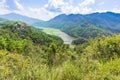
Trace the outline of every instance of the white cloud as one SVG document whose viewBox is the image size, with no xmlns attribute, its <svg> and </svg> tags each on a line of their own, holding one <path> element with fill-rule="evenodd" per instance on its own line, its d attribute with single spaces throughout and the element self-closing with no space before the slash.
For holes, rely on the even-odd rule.
<svg viewBox="0 0 120 80">
<path fill-rule="evenodd" d="M 69 6 L 65 6 L 61 7 L 62 13 L 68 14 L 72 13 L 76 14 L 81 12 L 80 11 L 79 7 L 75 7 L 71 5 Z"/>
<path fill-rule="evenodd" d="M 72 6 L 73 0 L 68 0 L 70 1 L 66 2 L 63 0 L 50 0 L 47 2 L 49 3 L 45 5 L 45 7 L 48 11 L 58 13 L 66 13 L 67 14 L 71 12 L 76 13 L 74 12 L 78 11 L 78 9 L 79 8 L 75 7 Z"/>
<path fill-rule="evenodd" d="M 83 2 L 78 5 L 84 7 L 92 4 L 95 3 L 95 0 L 84 0 Z"/>
<path fill-rule="evenodd" d="M 50 20 L 48 19 L 52 18 L 58 14 L 56 14 L 46 10 L 45 8 L 35 8 L 29 7 L 28 8 L 21 10 L 17 10 L 13 12 L 20 14 L 21 14 L 26 16 L 35 18 L 45 20 Z"/>
<path fill-rule="evenodd" d="M 117 8 L 113 8 L 112 11 L 118 13 L 120 13 L 120 7 L 119 9 Z"/>
<path fill-rule="evenodd" d="M 105 3 L 106 2 L 102 2 L 97 5 L 102 6 L 105 4 Z"/>
<path fill-rule="evenodd" d="M 14 12 L 20 14 L 31 17 L 36 18 L 43 19 L 44 20 L 48 20 L 62 13 L 67 13 L 65 14 L 74 13 L 79 13 L 80 11 L 78 7 L 75 7 L 69 4 L 72 4 L 72 1 L 68 2 L 64 2 L 64 0 L 58 0 L 60 1 L 54 0 L 50 0 L 47 2 L 49 3 L 43 6 L 44 7 L 39 8 L 25 7 L 25 8 L 17 1 L 16 0 L 17 7 L 18 5 L 19 10 L 15 10 Z M 48 10 L 48 7 L 50 7 L 54 8 L 55 11 L 57 9 L 60 8 L 61 12 L 55 12 Z"/>
<path fill-rule="evenodd" d="M 80 12 L 80 13 L 84 14 L 91 13 L 92 12 L 92 8 L 90 7 L 89 6 L 95 3 L 95 0 L 84 0 L 83 2 L 79 4 Z"/>
<path fill-rule="evenodd" d="M 48 3 L 43 6 L 44 7 L 38 8 L 26 7 L 24 8 L 19 2 L 19 0 L 15 0 L 15 2 L 19 10 L 15 10 L 14 12 L 25 15 L 31 17 L 37 18 L 45 20 L 48 20 L 54 17 L 55 16 L 59 15 L 60 14 L 64 14 L 62 13 L 69 14 L 73 13 L 76 14 L 81 13 L 85 14 L 91 12 L 92 10 L 92 8 L 88 8 L 88 6 L 96 2 L 94 1 L 96 0 L 85 0 L 81 3 L 79 4 L 78 2 L 79 6 L 73 6 L 74 2 L 73 4 L 74 1 L 72 0 L 68 0 L 70 1 L 66 2 L 63 0 L 49 0 Z"/>
<path fill-rule="evenodd" d="M 105 9 L 107 10 L 103 9 L 98 9 L 94 11 L 96 12 L 100 12 L 100 13 L 109 11 L 117 13 L 120 13 L 120 9 L 118 8 L 114 8 L 109 10 Z"/>
<path fill-rule="evenodd" d="M 45 10 L 47 9 L 43 8 L 30 8 L 28 9 L 31 13 L 32 12 L 33 17 L 36 18 L 47 20 L 50 20 L 48 19 L 52 18 L 58 14 Z"/>
<path fill-rule="evenodd" d="M 60 12 L 63 13 L 67 14 L 74 13 L 74 14 L 79 13 L 85 14 L 91 12 L 92 10 L 92 8 L 89 8 L 90 5 L 95 3 L 95 0 L 84 0 L 83 2 L 79 3 L 78 2 L 79 6 L 73 6 L 74 2 L 73 0 L 68 0 L 70 1 L 66 2 L 63 0 L 58 0 L 60 1 L 54 0 L 49 0 L 48 4 L 45 5 L 45 8 L 50 11 L 57 12 L 57 10 L 60 14 Z"/>
<path fill-rule="evenodd" d="M 60 14 L 60 13 L 55 13 L 55 12 L 52 12 L 46 9 L 47 6 L 47 4 L 40 8 L 24 7 L 18 1 L 16 1 L 16 4 L 19 9 L 19 10 L 14 10 L 15 13 L 22 14 L 22 15 L 29 16 L 29 17 L 38 18 L 38 19 L 42 19 L 42 20 L 48 20 L 58 15 L 58 14 Z M 52 6 L 55 6 L 57 8 L 59 5 L 62 5 L 64 3 L 60 2 L 60 3 L 56 2 L 56 0 L 53 1 L 53 3 L 55 3 L 55 5 Z M 51 3 L 51 2 L 50 3 Z M 56 5 L 57 4 L 57 5 Z"/>
<path fill-rule="evenodd" d="M 51 13 L 46 10 L 47 9 L 42 8 L 38 8 L 26 7 L 28 6 L 24 7 L 22 7 L 24 6 L 19 3 L 19 0 L 14 0 L 15 3 L 18 9 L 19 10 L 14 10 L 13 12 L 24 15 L 30 17 L 36 18 L 40 19 L 47 20 L 50 18 L 48 17 L 52 17 Z"/>
<path fill-rule="evenodd" d="M 15 4 L 16 4 L 17 8 L 21 10 L 24 9 L 23 7 L 19 2 L 19 0 L 14 0 Z"/>
<path fill-rule="evenodd" d="M 52 6 L 56 8 L 66 5 L 68 3 L 66 3 L 62 0 L 49 0 L 48 2 L 48 6 Z"/>
<path fill-rule="evenodd" d="M 62 8 L 65 7 L 67 7 L 68 3 L 66 2 L 63 1 L 65 0 L 49 0 L 48 2 L 44 7 L 51 12 L 62 12 Z"/>
<path fill-rule="evenodd" d="M 6 14 L 12 12 L 6 8 L 8 8 L 9 7 L 5 4 L 6 2 L 6 0 L 1 0 L 0 3 L 0 14 Z"/>
<path fill-rule="evenodd" d="M 94 9 L 94 14 L 96 12 L 103 13 L 109 11 L 106 9 L 96 9 L 95 11 Z M 92 13 L 93 13 L 93 12 L 92 11 Z"/>
<path fill-rule="evenodd" d="M 80 1 L 81 2 L 77 1 L 80 3 L 73 3 L 76 1 L 72 0 L 48 0 L 48 3 L 46 4 L 44 4 L 44 6 L 39 8 L 35 8 L 26 6 L 25 5 L 23 6 L 20 2 L 20 0 L 14 0 L 14 2 L 17 8 L 16 10 L 11 10 L 13 11 L 8 10 L 9 8 L 8 9 L 9 4 L 7 7 L 6 3 L 6 0 L 0 0 L 0 14 L 4 14 L 12 12 L 18 13 L 23 15 L 35 18 L 38 18 L 44 20 L 48 20 L 60 14 L 64 14 L 62 13 L 68 14 L 75 13 L 73 14 L 83 13 L 81 14 L 86 14 L 94 12 L 104 12 L 108 11 L 108 8 L 107 10 L 105 9 L 97 9 L 96 7 L 96 10 L 91 7 L 91 5 L 94 5 L 95 4 L 97 0 L 83 0 L 82 2 Z M 110 12 L 110 10 L 114 12 L 120 12 L 120 9 L 114 8 L 113 9 L 109 9 Z M 101 1 L 102 2 L 97 5 L 102 5 L 105 3 Z"/>
</svg>

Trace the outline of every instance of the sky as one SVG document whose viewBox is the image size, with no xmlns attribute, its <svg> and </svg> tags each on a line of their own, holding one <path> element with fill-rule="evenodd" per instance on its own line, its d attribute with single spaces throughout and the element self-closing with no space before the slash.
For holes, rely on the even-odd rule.
<svg viewBox="0 0 120 80">
<path fill-rule="evenodd" d="M 30 17 L 36 18 L 41 20 L 45 20 L 45 21 L 50 19 L 60 14 L 87 14 L 97 12 L 105 12 L 109 11 L 113 12 L 120 13 L 120 0 L 0 0 L 0 15 L 5 14 L 11 13 L 15 13 L 23 15 Z"/>
</svg>

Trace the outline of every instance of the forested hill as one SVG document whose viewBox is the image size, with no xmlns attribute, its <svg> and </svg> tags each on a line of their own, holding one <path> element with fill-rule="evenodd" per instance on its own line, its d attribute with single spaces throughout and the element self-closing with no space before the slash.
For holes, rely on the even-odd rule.
<svg viewBox="0 0 120 80">
<path fill-rule="evenodd" d="M 119 13 L 107 12 L 100 13 L 96 12 L 97 13 L 85 14 L 87 15 L 77 14 L 68 14 L 70 15 L 63 14 L 59 15 L 48 21 L 44 21 L 37 19 L 32 18 L 25 16 L 19 14 L 13 13 L 2 15 L 0 15 L 0 17 L 11 20 L 18 21 L 22 21 L 30 24 L 31 25 L 35 26 L 36 27 L 48 27 L 55 28 L 59 29 L 72 36 L 77 37 L 81 37 L 85 38 L 92 37 L 97 37 L 99 35 L 110 35 L 114 33 L 119 33 L 120 31 L 120 27 L 119 29 L 120 23 L 120 15 Z M 80 35 L 85 34 L 82 36 Z"/>
<path fill-rule="evenodd" d="M 120 14 L 118 13 L 108 12 L 100 13 L 96 12 L 98 13 L 93 13 L 84 15 L 80 14 L 76 14 L 64 15 L 66 14 L 59 15 L 52 19 L 48 21 L 48 24 L 50 27 L 61 28 L 67 27 L 71 27 L 78 24 L 83 23 L 90 23 L 100 26 L 107 28 L 108 28 L 116 30 L 118 29 L 119 31 L 120 19 Z"/>
<path fill-rule="evenodd" d="M 107 37 L 101 37 L 93 39 L 85 40 L 82 39 L 82 43 L 79 45 L 72 48 L 68 45 L 64 44 L 62 44 L 63 42 L 60 38 L 56 36 L 52 36 L 44 33 L 40 30 L 33 27 L 25 23 L 21 22 L 18 22 L 3 20 L 1 21 L 0 22 L 0 80 L 90 80 L 88 79 L 95 80 L 120 80 L 120 35 L 116 35 Z"/>
<path fill-rule="evenodd" d="M 25 23 L 21 22 L 8 21 L 4 21 L 0 23 L 0 25 L 3 27 L 0 27 L 0 34 L 1 36 L 0 37 L 3 38 L 7 39 L 20 40 L 27 40 L 32 42 L 38 45 L 47 45 L 53 42 L 57 44 L 62 44 L 63 40 L 62 42 L 62 39 L 56 36 L 54 36 L 46 34 L 40 30 L 33 27 Z"/>
<path fill-rule="evenodd" d="M 107 35 L 107 34 L 112 32 L 119 33 L 120 31 L 120 14 L 111 12 L 98 13 L 98 12 L 96 13 L 88 14 L 84 15 L 80 14 L 73 14 L 67 15 L 65 14 L 59 15 L 52 19 L 46 22 L 40 23 L 42 22 L 38 22 L 33 25 L 45 27 L 49 27 L 56 28 L 60 29 L 65 32 L 73 36 L 82 37 L 81 34 L 88 35 L 87 37 L 92 36 L 90 37 L 94 37 L 96 35 L 91 35 L 91 34 L 96 33 L 96 32 L 101 34 L 101 32 L 103 36 L 103 34 Z M 88 33 L 90 32 L 90 36 Z M 86 37 L 87 36 L 83 37 L 86 38 Z M 93 26 L 95 27 L 90 27 Z"/>
<path fill-rule="evenodd" d="M 3 27 L 0 27 L 0 80 L 90 80 L 88 79 L 95 80 L 120 80 L 120 35 L 116 35 L 111 37 L 103 37 L 89 40 L 86 44 L 86 42 L 74 47 L 75 48 L 70 48 L 69 45 L 65 45 L 65 44 L 58 45 L 57 43 L 61 43 L 61 39 L 57 37 L 48 35 L 40 31 L 35 29 L 24 23 L 20 22 L 14 22 L 8 25 L 4 25 Z"/>
</svg>

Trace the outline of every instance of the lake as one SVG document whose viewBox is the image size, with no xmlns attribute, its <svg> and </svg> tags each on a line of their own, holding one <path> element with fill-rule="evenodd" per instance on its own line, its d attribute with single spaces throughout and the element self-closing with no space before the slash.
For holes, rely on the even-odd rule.
<svg viewBox="0 0 120 80">
<path fill-rule="evenodd" d="M 42 31 L 46 33 L 51 35 L 55 35 L 61 37 L 64 42 L 64 44 L 71 44 L 74 39 L 75 41 L 75 38 L 70 36 L 67 34 L 58 29 L 50 28 L 45 28 L 41 27 L 39 28 L 43 30 Z"/>
</svg>

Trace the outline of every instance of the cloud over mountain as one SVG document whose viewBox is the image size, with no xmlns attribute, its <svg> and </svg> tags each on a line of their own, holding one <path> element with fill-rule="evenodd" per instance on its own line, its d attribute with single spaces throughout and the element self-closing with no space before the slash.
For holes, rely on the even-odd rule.
<svg viewBox="0 0 120 80">
<path fill-rule="evenodd" d="M 118 0 L 104 0 L 106 1 L 98 0 L 34 0 L 36 1 L 30 0 L 0 0 L 0 14 L 4 14 L 12 12 L 17 13 L 31 17 L 37 18 L 45 20 L 50 20 L 48 19 L 52 18 L 57 15 L 62 14 L 72 14 L 70 13 L 77 14 L 86 14 L 94 12 L 102 12 L 109 11 L 120 12 L 120 7 L 119 9 L 120 3 L 120 1 Z"/>
</svg>

